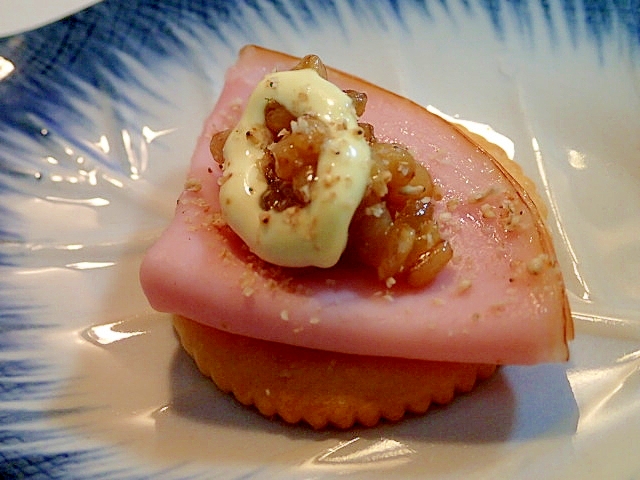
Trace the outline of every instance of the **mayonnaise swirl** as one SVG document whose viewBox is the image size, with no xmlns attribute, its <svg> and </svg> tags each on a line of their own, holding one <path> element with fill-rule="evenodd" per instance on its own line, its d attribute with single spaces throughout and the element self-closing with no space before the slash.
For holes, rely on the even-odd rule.
<svg viewBox="0 0 640 480">
<path fill-rule="evenodd" d="M 224 171 L 220 194 L 221 210 L 227 223 L 255 254 L 267 262 L 288 267 L 302 267 L 306 266 L 331 267 L 337 263 L 347 244 L 349 225 L 355 211 L 362 199 L 369 181 L 371 164 L 370 148 L 360 129 L 351 98 L 335 85 L 319 76 L 313 69 L 302 69 L 268 74 L 256 87 L 239 122 L 230 134 L 223 149 Z M 302 207 L 291 207 L 281 212 L 263 210 L 260 205 L 260 198 L 267 188 L 267 182 L 258 164 L 264 154 L 265 142 L 260 139 L 259 131 L 264 131 L 266 104 L 272 99 L 280 103 L 295 116 L 312 115 L 323 121 L 330 131 L 322 146 L 318 161 L 315 180 L 310 187 L 310 203 Z"/>
</svg>

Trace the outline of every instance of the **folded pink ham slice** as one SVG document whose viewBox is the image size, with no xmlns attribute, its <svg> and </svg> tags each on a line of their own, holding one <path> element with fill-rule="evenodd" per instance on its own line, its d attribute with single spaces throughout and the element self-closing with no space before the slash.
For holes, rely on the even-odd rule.
<svg viewBox="0 0 640 480">
<path fill-rule="evenodd" d="M 449 123 L 408 100 L 352 76 L 331 70 L 328 78 L 342 88 L 367 92 L 368 102 L 362 121 L 373 124 L 378 139 L 403 143 L 427 167 L 445 197 L 437 204 L 435 216 L 443 236 L 450 241 L 455 255 L 435 280 L 425 288 L 413 289 L 397 284 L 388 289 L 370 269 L 343 262 L 332 268 L 282 269 L 257 259 L 222 221 L 219 214 L 218 181 L 221 171 L 210 155 L 209 142 L 214 132 L 234 126 L 252 89 L 268 71 L 291 69 L 298 59 L 250 45 L 242 50 L 236 64 L 228 71 L 223 91 L 200 136 L 172 222 L 144 257 L 139 278 L 153 309 L 178 314 L 226 331 L 275 342 L 347 353 L 447 361 L 504 364 L 527 364 L 567 360 L 567 341 L 574 335 L 562 278 L 549 236 L 533 200 L 503 165 Z"/>
</svg>

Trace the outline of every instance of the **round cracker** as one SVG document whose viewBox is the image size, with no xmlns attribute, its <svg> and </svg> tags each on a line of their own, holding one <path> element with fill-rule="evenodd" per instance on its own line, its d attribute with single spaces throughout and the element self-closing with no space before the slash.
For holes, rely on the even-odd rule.
<svg viewBox="0 0 640 480">
<path fill-rule="evenodd" d="M 330 425 L 346 429 L 357 423 L 366 426 L 374 426 L 382 419 L 397 421 L 408 412 L 420 414 L 426 412 L 431 404 L 446 404 L 452 401 L 456 394 L 470 392 L 478 381 L 490 377 L 496 369 L 495 365 L 424 361 L 398 358 L 356 355 L 311 349 L 261 340 L 228 333 L 180 316 L 174 316 L 174 326 L 184 348 L 195 361 L 201 372 L 212 379 L 221 390 L 232 393 L 242 404 L 255 406 L 266 417 L 278 416 L 288 423 L 305 422 L 317 429 Z"/>
</svg>

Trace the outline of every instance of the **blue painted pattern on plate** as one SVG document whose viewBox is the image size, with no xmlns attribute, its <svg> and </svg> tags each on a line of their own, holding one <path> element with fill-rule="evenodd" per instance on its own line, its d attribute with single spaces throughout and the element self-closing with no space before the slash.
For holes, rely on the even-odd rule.
<svg viewBox="0 0 640 480">
<path fill-rule="evenodd" d="M 552 43 L 565 28 L 574 44 L 591 41 L 593 50 L 600 50 L 609 37 L 617 35 L 634 56 L 640 43 L 640 2 L 563 0 L 559 11 L 548 0 L 443 0 L 439 1 L 391 0 L 383 2 L 312 0 L 292 1 L 108 0 L 75 15 L 34 31 L 0 40 L 0 56 L 16 69 L 0 81 L 0 314 L 0 474 L 4 478 L 107 478 L 170 477 L 173 472 L 161 469 L 110 464 L 120 455 L 114 448 L 84 445 L 70 433 L 50 422 L 53 417 L 71 414 L 70 410 L 48 408 L 44 400 L 57 394 L 60 380 L 55 362 L 49 363 L 40 335 L 64 326 L 64 319 L 55 316 L 55 303 L 41 301 L 42 284 L 30 291 L 30 284 L 18 280 L 18 273 L 48 267 L 49 256 L 40 258 L 41 252 L 61 250 L 72 256 L 73 231 L 89 236 L 99 247 L 101 235 L 114 245 L 127 242 L 99 228 L 74 226 L 68 236 L 59 221 L 39 216 L 40 227 L 34 229 L 28 203 L 35 198 L 54 205 L 83 205 L 99 210 L 101 202 L 116 202 L 115 196 L 135 187 L 148 168 L 141 141 L 140 125 L 155 114 L 150 104 L 159 103 L 180 107 L 172 92 L 164 91 L 160 76 L 190 69 L 210 87 L 212 97 L 221 84 L 222 72 L 241 44 L 255 42 L 294 47 L 294 38 L 328 30 L 346 44 L 353 40 L 349 32 L 354 18 L 371 24 L 371 29 L 378 32 L 380 47 L 391 28 L 405 29 L 416 14 L 428 29 L 436 11 L 445 10 L 455 25 L 456 15 L 488 15 L 495 36 L 504 40 L 513 23 L 524 37 L 532 35 L 534 10 L 541 13 Z M 103 131 L 138 132 L 138 138 L 120 139 L 118 153 L 114 142 L 107 148 L 95 142 Z M 97 247 L 95 262 L 109 264 L 110 257 Z M 81 265 L 73 261 L 63 261 L 61 266 Z M 203 51 L 209 51 L 207 62 L 202 63 Z M 194 44 L 202 50 L 194 55 Z"/>
</svg>

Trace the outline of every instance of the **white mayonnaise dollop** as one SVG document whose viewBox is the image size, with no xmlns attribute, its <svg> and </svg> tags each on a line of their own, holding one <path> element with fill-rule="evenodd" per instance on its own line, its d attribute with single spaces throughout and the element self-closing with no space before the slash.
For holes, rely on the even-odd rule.
<svg viewBox="0 0 640 480">
<path fill-rule="evenodd" d="M 227 223 L 255 254 L 267 262 L 286 267 L 302 267 L 307 266 L 330 267 L 336 264 L 346 246 L 350 221 L 364 194 L 369 181 L 371 164 L 370 148 L 361 131 L 352 101 L 340 88 L 319 76 L 313 69 L 303 69 L 268 74 L 256 87 L 239 122 L 229 135 L 224 147 L 224 171 L 220 193 L 221 210 Z M 310 203 L 302 207 L 291 207 L 281 212 L 263 210 L 260 205 L 260 198 L 267 188 L 267 183 L 259 165 L 267 143 L 259 136 L 265 125 L 264 109 L 270 99 L 276 100 L 297 117 L 305 114 L 315 116 L 326 124 L 330 132 L 322 146 L 317 166 L 316 179 L 310 186 Z"/>
</svg>

